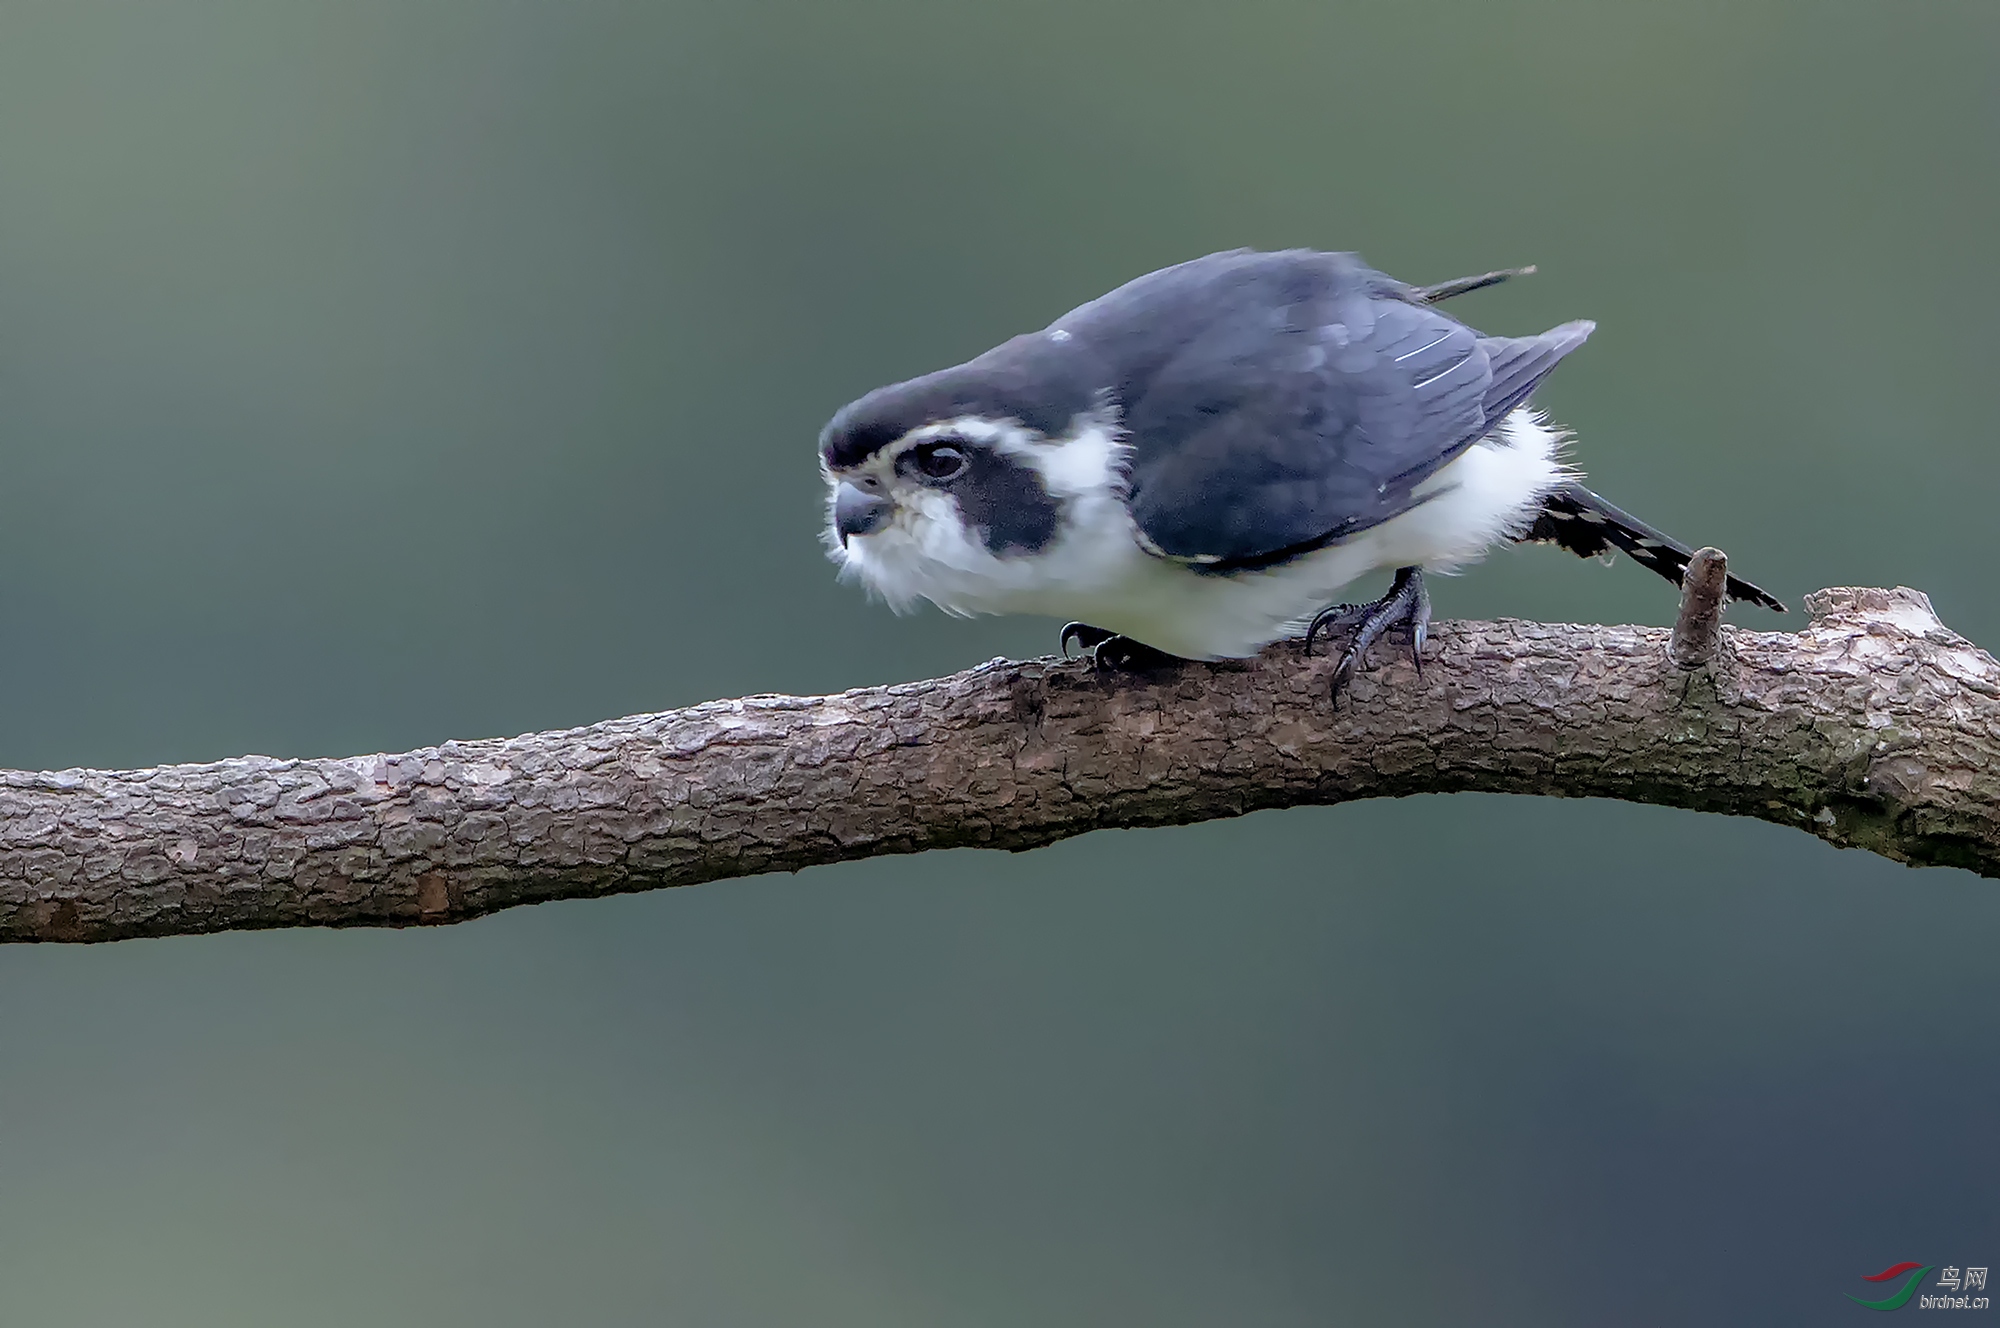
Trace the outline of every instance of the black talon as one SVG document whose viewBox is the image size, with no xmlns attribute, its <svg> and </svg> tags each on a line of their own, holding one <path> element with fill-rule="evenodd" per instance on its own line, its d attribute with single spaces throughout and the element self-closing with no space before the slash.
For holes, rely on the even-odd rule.
<svg viewBox="0 0 2000 1328">
<path fill-rule="evenodd" d="M 1072 658 L 1070 648 L 1072 642 L 1081 645 L 1086 654 L 1094 652 L 1105 642 L 1113 638 L 1114 633 L 1081 622 L 1071 621 L 1062 628 L 1059 638 L 1059 649 L 1064 659 Z"/>
<path fill-rule="evenodd" d="M 1307 633 L 1307 650 L 1322 626 L 1344 625 L 1349 621 L 1359 621 L 1354 636 L 1339 658 L 1332 675 L 1331 694 L 1336 700 L 1344 686 L 1353 679 L 1368 649 L 1392 627 L 1407 624 L 1411 630 L 1412 652 L 1420 676 L 1422 668 L 1421 654 L 1432 610 L 1419 567 L 1399 568 L 1388 592 L 1379 600 L 1364 606 L 1338 606 L 1316 616 Z"/>
<path fill-rule="evenodd" d="M 1410 617 L 1411 645 L 1412 659 L 1417 675 L 1421 680 L 1423 672 L 1422 650 L 1427 639 L 1428 627 L 1431 617 L 1431 605 L 1427 591 L 1421 581 L 1419 572 L 1417 600 Z"/>
<path fill-rule="evenodd" d="M 1347 626 L 1371 609 L 1373 605 L 1338 604 L 1323 610 L 1315 616 L 1309 625 L 1304 641 L 1304 652 L 1310 655 L 1315 640 L 1323 630 L 1329 634 L 1338 629 Z"/>
</svg>

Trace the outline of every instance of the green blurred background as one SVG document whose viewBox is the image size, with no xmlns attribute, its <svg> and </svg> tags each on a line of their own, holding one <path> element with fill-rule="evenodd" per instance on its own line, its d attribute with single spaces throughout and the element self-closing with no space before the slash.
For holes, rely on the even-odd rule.
<svg viewBox="0 0 2000 1328">
<path fill-rule="evenodd" d="M 824 692 L 1049 650 L 1052 623 L 896 618 L 836 584 L 820 550 L 816 428 L 867 387 L 961 359 L 1152 267 L 1234 245 L 1348 248 L 1415 282 L 1532 261 L 1543 274 L 1454 307 L 1495 334 L 1595 317 L 1601 331 L 1542 394 L 1603 491 L 1791 598 L 1826 583 L 1918 585 L 1953 627 L 1994 646 L 2000 9 L 1985 3 L 1065 3 L 0 0 L 0 764 L 40 768 L 364 752 L 567 725 L 753 691 Z M 2000 895 L 1964 873 L 1907 870 L 1762 824 L 1607 804 L 1461 796 L 1271 814 L 1182 830 L 1100 834 L 1021 857 L 961 852 L 518 912 L 442 931 L 266 933 L 0 953 L 0 1321 L 15 1326 L 429 1325 L 1820 1324 L 1866 1319 L 1840 1295 L 1891 1262 L 2000 1264 Z M 1525 549 L 1436 586 L 1440 614 L 1664 622 L 1674 596 L 1646 573 Z"/>
</svg>

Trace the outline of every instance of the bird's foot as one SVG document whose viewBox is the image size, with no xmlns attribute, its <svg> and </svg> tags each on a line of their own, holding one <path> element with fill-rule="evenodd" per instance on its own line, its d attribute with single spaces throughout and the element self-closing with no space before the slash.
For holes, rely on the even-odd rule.
<svg viewBox="0 0 2000 1328">
<path fill-rule="evenodd" d="M 1412 657 L 1420 676 L 1422 671 L 1421 652 L 1426 639 L 1432 609 L 1419 567 L 1399 568 L 1387 593 L 1380 600 L 1364 605 L 1336 605 L 1317 614 L 1307 629 L 1304 646 L 1308 655 L 1317 636 L 1353 626 L 1354 634 L 1334 669 L 1330 691 L 1335 700 L 1357 671 L 1367 650 L 1389 629 L 1402 624 L 1410 628 Z"/>
<path fill-rule="evenodd" d="M 1117 634 L 1081 622 L 1073 621 L 1065 624 L 1059 635 L 1059 652 L 1065 660 L 1072 658 L 1071 649 L 1072 643 L 1081 646 L 1086 657 L 1103 643 L 1113 638 Z"/>
<path fill-rule="evenodd" d="M 1097 670 L 1105 672 L 1151 672 L 1182 662 L 1179 658 L 1120 635 L 1079 622 L 1065 624 L 1059 638 L 1059 648 L 1064 659 L 1071 658 L 1071 643 L 1081 646 L 1083 655 L 1091 660 Z"/>
</svg>

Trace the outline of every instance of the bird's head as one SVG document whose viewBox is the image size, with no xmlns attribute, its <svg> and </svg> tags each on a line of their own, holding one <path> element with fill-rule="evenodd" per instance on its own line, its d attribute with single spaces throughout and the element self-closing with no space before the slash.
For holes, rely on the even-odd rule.
<svg viewBox="0 0 2000 1328">
<path fill-rule="evenodd" d="M 841 410 L 821 433 L 819 454 L 827 491 L 826 546 L 845 576 L 860 580 L 900 611 L 925 598 L 954 613 L 983 612 L 995 592 L 1034 580 L 1037 560 L 1065 537 L 1075 522 L 1077 502 L 1111 492 L 1118 482 L 1123 452 L 1108 403 L 1086 391 L 1051 389 L 1047 378 L 1025 385 L 1020 375 L 997 374 L 975 363 L 873 391 Z"/>
</svg>

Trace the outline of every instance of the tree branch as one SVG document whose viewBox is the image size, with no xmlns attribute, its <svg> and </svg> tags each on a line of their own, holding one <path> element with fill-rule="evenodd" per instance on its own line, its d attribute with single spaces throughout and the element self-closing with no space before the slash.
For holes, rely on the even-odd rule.
<svg viewBox="0 0 2000 1328">
<path fill-rule="evenodd" d="M 1285 806 L 1458 790 L 1606 797 L 1758 817 L 1907 862 L 1953 864 L 2000 876 L 2000 662 L 1939 625 L 1925 596 L 1911 590 L 1832 589 L 1808 597 L 1811 622 L 1800 634 L 1722 630 L 1706 663 L 1676 665 L 1663 629 L 1502 621 L 1436 624 L 1422 677 L 1390 651 L 1329 705 L 1329 659 L 1280 644 L 1253 661 L 1183 667 L 1150 677 L 1106 677 L 1055 659 L 992 663 L 947 678 L 816 698 L 754 697 L 505 740 L 454 742 L 409 753 L 320 760 L 242 759 L 132 771 L 0 774 L 0 939 L 74 941 L 279 926 L 444 924 L 535 901 L 635 891 L 955 845 L 1024 849 L 1103 827 L 1179 824 Z"/>
</svg>

